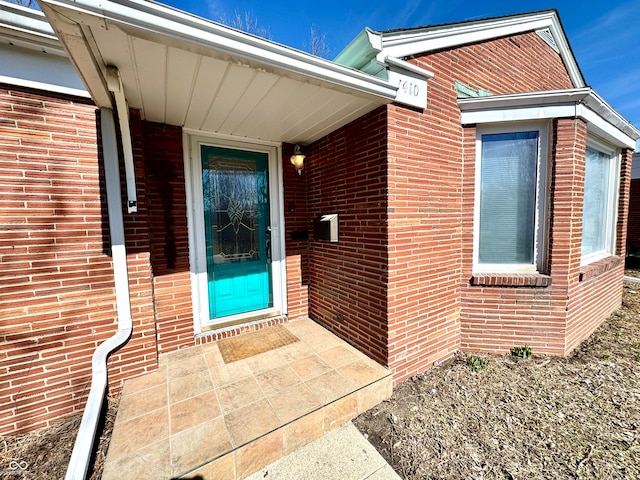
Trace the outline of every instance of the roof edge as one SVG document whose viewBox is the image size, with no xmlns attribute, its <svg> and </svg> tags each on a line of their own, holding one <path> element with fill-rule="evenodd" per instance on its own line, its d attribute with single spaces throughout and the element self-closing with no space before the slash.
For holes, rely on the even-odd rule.
<svg viewBox="0 0 640 480">
<path fill-rule="evenodd" d="M 559 48 L 561 57 L 573 84 L 575 88 L 582 88 L 586 86 L 585 81 L 573 54 L 556 10 L 545 10 L 543 11 L 457 23 L 403 30 L 394 30 L 381 33 L 383 50 L 382 55 L 403 58 L 436 50 L 445 49 L 525 32 L 546 28 L 550 29 Z"/>
<path fill-rule="evenodd" d="M 15 43 L 27 48 L 32 48 L 59 55 L 65 55 L 64 50 L 47 19 L 44 14 L 40 11 L 0 0 L 0 32 L 5 37 L 16 41 Z"/>
<path fill-rule="evenodd" d="M 395 98 L 397 88 L 390 84 L 385 80 L 337 63 L 234 29 L 171 7 L 150 1 L 132 0 L 121 0 L 117 2 L 109 0 L 39 0 L 48 16 L 53 11 L 60 13 L 64 11 L 87 15 L 151 32 L 169 36 L 175 39 L 212 48 L 248 61 L 263 64 L 383 99 L 388 102 Z M 52 22 L 59 38 L 65 39 L 58 30 L 57 22 Z"/>
</svg>

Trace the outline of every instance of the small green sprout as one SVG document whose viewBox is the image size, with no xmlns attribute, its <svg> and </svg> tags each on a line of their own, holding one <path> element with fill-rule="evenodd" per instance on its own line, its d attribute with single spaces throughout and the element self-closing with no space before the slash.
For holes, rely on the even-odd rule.
<svg viewBox="0 0 640 480">
<path fill-rule="evenodd" d="M 477 356 L 473 355 L 468 355 L 466 358 L 466 362 L 473 372 L 477 372 L 483 369 L 487 366 L 488 361 Z"/>
<path fill-rule="evenodd" d="M 526 344 L 521 347 L 515 346 L 517 347 L 512 348 L 511 352 L 512 356 L 518 357 L 521 358 L 530 358 L 532 354 L 532 349 Z"/>
</svg>

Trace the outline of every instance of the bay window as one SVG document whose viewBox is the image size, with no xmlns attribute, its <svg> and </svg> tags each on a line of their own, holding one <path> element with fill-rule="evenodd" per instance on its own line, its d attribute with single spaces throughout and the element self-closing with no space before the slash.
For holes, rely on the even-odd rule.
<svg viewBox="0 0 640 480">
<path fill-rule="evenodd" d="M 483 129 L 478 131 L 476 146 L 476 180 L 474 272 L 499 272 L 534 273 L 543 270 L 545 249 L 547 172 L 546 165 L 546 125 L 528 125 L 511 128 Z"/>
</svg>

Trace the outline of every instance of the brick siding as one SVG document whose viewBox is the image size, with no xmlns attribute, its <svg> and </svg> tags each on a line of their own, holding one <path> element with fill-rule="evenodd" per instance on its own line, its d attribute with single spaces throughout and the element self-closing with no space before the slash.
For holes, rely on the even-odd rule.
<svg viewBox="0 0 640 480">
<path fill-rule="evenodd" d="M 547 288 L 507 288 L 465 285 L 463 289 L 463 303 L 461 336 L 463 349 L 475 351 L 504 352 L 517 345 L 527 344 L 540 353 L 565 354 L 567 300 L 569 295 L 569 286 L 579 281 L 583 181 L 586 141 L 586 125 L 581 120 L 563 119 L 553 123 L 551 188 L 549 219 L 550 230 L 548 258 L 551 283 Z M 468 176 L 465 183 L 465 202 L 467 214 L 473 218 L 475 172 L 475 129 L 469 128 L 469 149 L 465 153 L 465 170 Z M 472 262 L 470 254 L 466 259 L 463 280 L 472 276 Z M 467 227 L 466 241 L 470 250 L 473 244 L 473 230 L 471 222 Z"/>
<path fill-rule="evenodd" d="M 194 345 L 194 335 L 187 222 L 187 204 L 186 200 L 182 135 L 182 129 L 178 127 L 142 121 L 141 130 L 143 149 L 143 157 L 136 167 L 144 172 L 146 195 L 146 219 L 149 231 L 148 246 L 153 274 L 153 296 L 157 334 L 157 346 L 159 354 Z"/>
<path fill-rule="evenodd" d="M 82 101 L 44 96 L 37 93 L 0 87 L 0 265 L 0 309 L 2 350 L 0 354 L 0 435 L 8 435 L 45 426 L 49 420 L 82 408 L 88 391 L 92 354 L 97 345 L 114 333 L 116 316 L 111 258 L 105 253 L 104 216 L 97 152 L 95 107 Z"/>
<path fill-rule="evenodd" d="M 284 194 L 285 239 L 287 288 L 288 319 L 292 319 L 309 316 L 310 253 L 310 239 L 313 234 L 307 199 L 307 180 L 309 176 L 309 162 L 306 162 L 305 168 L 299 176 L 290 161 L 294 146 L 285 143 L 282 150 L 282 159 Z"/>
<path fill-rule="evenodd" d="M 580 269 L 581 222 L 586 125 L 578 119 L 561 119 L 553 123 L 552 183 L 549 234 L 549 271 L 536 275 L 502 276 L 492 275 L 474 276 L 472 271 L 475 180 L 475 128 L 462 128 L 454 82 L 500 94 L 573 88 L 560 56 L 533 32 L 416 57 L 409 60 L 436 74 L 429 82 L 428 108 L 422 113 L 397 105 L 387 106 L 387 151 L 375 154 L 387 157 L 387 169 L 372 169 L 370 150 L 362 151 L 364 137 L 375 143 L 380 128 L 370 115 L 312 145 L 308 185 L 310 211 L 314 214 L 336 212 L 348 218 L 340 220 L 341 229 L 352 227 L 348 221 L 358 214 L 353 205 L 374 222 L 358 226 L 368 236 L 371 232 L 365 228 L 378 224 L 378 233 L 387 232 L 386 273 L 380 268 L 386 257 L 382 248 L 376 258 L 376 244 L 357 242 L 355 234 L 342 238 L 338 245 L 311 242 L 311 315 L 393 370 L 396 383 L 428 368 L 433 363 L 451 355 L 457 349 L 502 352 L 525 342 L 541 353 L 566 354 L 619 304 L 620 267 L 612 262 L 587 279 Z M 371 208 L 374 190 L 386 212 Z M 587 299 L 592 295 L 605 299 L 595 310 Z M 620 207 L 621 215 L 627 202 L 623 180 Z M 387 276 L 386 299 L 377 282 Z M 380 184 L 373 189 L 371 172 L 379 176 Z M 386 174 L 387 197 L 380 195 Z M 347 171 L 348 164 L 361 175 Z M 341 158 L 348 145 L 349 155 Z"/>
<path fill-rule="evenodd" d="M 460 157 L 462 150 L 458 109 L 455 98 L 451 98 L 451 85 L 444 89 L 439 85 L 429 85 L 429 104 L 425 112 L 421 113 L 397 106 L 389 106 L 389 200 L 388 211 L 389 233 L 389 317 L 390 343 L 389 366 L 394 372 L 394 380 L 398 382 L 426 369 L 436 361 L 449 357 L 459 346 L 461 232 L 460 227 L 462 220 L 460 186 L 463 178 Z"/>
<path fill-rule="evenodd" d="M 389 119 L 390 139 L 389 152 L 390 178 L 396 179 L 390 188 L 390 215 L 390 292 L 396 291 L 397 307 L 389 311 L 391 355 L 389 365 L 394 371 L 394 380 L 399 381 L 426 369 L 435 362 L 449 356 L 457 349 L 498 351 L 512 346 L 520 336 L 537 345 L 531 337 L 532 320 L 523 323 L 523 318 L 536 318 L 539 323 L 535 326 L 560 341 L 562 337 L 554 328 L 554 319 L 547 318 L 552 308 L 548 293 L 542 293 L 550 278 L 543 276 L 509 278 L 505 283 L 511 287 L 522 284 L 518 289 L 492 286 L 498 278 L 486 276 L 474 280 L 472 271 L 475 176 L 475 128 L 462 129 L 455 87 L 456 80 L 474 89 L 483 89 L 494 94 L 502 94 L 568 88 L 572 85 L 559 56 L 533 32 L 460 47 L 415 58 L 410 61 L 435 73 L 428 86 L 428 105 L 424 113 L 391 105 Z M 564 353 L 560 347 L 555 353 Z"/>
<path fill-rule="evenodd" d="M 392 370 L 398 383 L 461 349 L 500 352 L 527 342 L 537 353 L 566 354 L 576 347 L 620 302 L 626 224 L 629 208 L 631 151 L 623 151 L 616 257 L 580 269 L 582 203 L 587 126 L 580 119 L 558 119 L 552 123 L 548 271 L 522 276 L 476 275 L 472 272 L 475 180 L 475 126 L 461 127 L 454 83 L 499 94 L 572 88 L 559 55 L 533 32 L 419 56 L 408 60 L 435 73 L 429 84 L 428 105 L 424 113 L 397 105 L 383 106 L 307 147 L 307 160 L 300 176 L 288 162 L 294 146 L 282 146 L 288 318 L 310 316 Z M 3 349 L 0 353 L 0 434 L 7 435 L 44 426 L 49 420 L 82 408 L 88 391 L 92 353 L 98 344 L 114 333 L 117 321 L 104 192 L 96 130 L 95 106 L 74 100 L 0 88 L 0 309 Z M 285 316 L 196 338 L 193 328 L 182 129 L 146 122 L 134 111 L 130 112 L 138 199 L 138 213 L 124 215 L 134 328 L 131 340 L 109 358 L 110 390 L 116 393 L 122 380 L 157 368 L 160 354 L 286 321 Z M 339 213 L 340 236 L 338 244 L 313 240 L 313 218 L 326 213 Z"/>
<path fill-rule="evenodd" d="M 339 243 L 311 241 L 310 268 L 310 299 L 309 311 L 312 318 L 329 328 L 381 363 L 387 364 L 387 241 L 386 223 L 387 209 L 387 141 L 386 108 L 382 107 L 364 116 L 313 144 L 305 168 L 307 179 L 309 221 L 321 214 L 339 213 Z"/>
<path fill-rule="evenodd" d="M 594 331 L 604 319 L 620 306 L 622 299 L 622 286 L 624 271 L 624 260 L 626 253 L 626 236 L 629 213 L 631 175 L 632 150 L 627 149 L 622 152 L 620 171 L 620 183 L 618 203 L 618 218 L 616 228 L 616 256 L 607 258 L 589 265 L 585 268 L 579 269 L 580 273 L 579 278 L 571 292 L 569 298 L 565 353 L 569 353 L 578 346 L 580 342 Z"/>
</svg>

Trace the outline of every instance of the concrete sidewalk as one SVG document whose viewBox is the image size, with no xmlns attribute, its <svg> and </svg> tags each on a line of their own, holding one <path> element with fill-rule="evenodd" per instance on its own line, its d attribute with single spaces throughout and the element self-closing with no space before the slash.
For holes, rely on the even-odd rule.
<svg viewBox="0 0 640 480">
<path fill-rule="evenodd" d="M 329 432 L 317 440 L 249 476 L 246 480 L 298 480 L 303 479 L 326 480 L 402 480 L 375 449 L 363 436 L 352 423 L 349 422 Z"/>
</svg>

